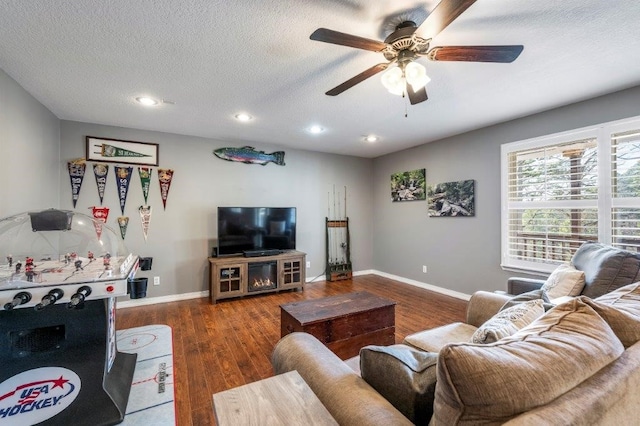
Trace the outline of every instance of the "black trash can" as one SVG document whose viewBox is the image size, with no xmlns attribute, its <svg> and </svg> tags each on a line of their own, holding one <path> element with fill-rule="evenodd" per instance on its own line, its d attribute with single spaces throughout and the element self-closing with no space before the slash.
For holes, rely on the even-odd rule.
<svg viewBox="0 0 640 426">
<path fill-rule="evenodd" d="M 147 288 L 148 282 L 148 278 L 129 278 L 128 281 L 128 293 L 130 294 L 130 298 L 133 299 L 143 298 L 146 297 Z"/>
</svg>

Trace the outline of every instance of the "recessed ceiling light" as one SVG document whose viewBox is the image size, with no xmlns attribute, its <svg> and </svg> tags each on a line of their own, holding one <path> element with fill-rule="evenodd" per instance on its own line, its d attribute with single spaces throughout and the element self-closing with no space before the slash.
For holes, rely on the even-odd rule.
<svg viewBox="0 0 640 426">
<path fill-rule="evenodd" d="M 245 122 L 252 120 L 253 117 L 250 115 L 246 113 L 239 113 L 235 115 L 235 117 L 238 121 Z"/>
<path fill-rule="evenodd" d="M 141 104 L 147 106 L 153 106 L 158 105 L 159 102 L 156 100 L 152 98 L 148 97 L 135 97 L 136 101 Z"/>
<path fill-rule="evenodd" d="M 317 125 L 314 125 L 308 128 L 308 132 L 314 134 L 319 134 L 323 132 L 324 130 L 321 126 Z"/>
<path fill-rule="evenodd" d="M 365 137 L 365 141 L 372 143 L 378 141 L 378 137 L 374 135 L 369 135 Z"/>
</svg>

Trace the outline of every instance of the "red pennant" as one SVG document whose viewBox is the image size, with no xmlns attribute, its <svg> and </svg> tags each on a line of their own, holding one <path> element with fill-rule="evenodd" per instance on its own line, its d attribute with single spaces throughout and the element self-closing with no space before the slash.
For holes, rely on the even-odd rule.
<svg viewBox="0 0 640 426">
<path fill-rule="evenodd" d="M 94 226 L 98 239 L 102 238 L 101 237 L 102 229 L 102 224 L 106 223 L 108 217 L 109 211 L 109 207 L 98 207 L 92 206 L 94 207 L 90 207 L 93 216 L 96 221 L 94 221 Z"/>
<path fill-rule="evenodd" d="M 170 169 L 158 169 L 158 174 L 162 200 L 165 211 L 166 209 L 166 203 L 174 171 Z"/>
</svg>

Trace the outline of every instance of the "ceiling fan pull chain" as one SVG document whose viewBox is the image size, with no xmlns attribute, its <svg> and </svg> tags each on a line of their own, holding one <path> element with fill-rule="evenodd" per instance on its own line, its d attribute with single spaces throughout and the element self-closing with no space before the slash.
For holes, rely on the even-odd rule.
<svg viewBox="0 0 640 426">
<path fill-rule="evenodd" d="M 408 118 L 408 112 L 407 101 L 407 97 L 405 96 L 405 92 L 403 92 L 404 104 L 405 108 L 405 112 L 404 117 L 407 118 Z"/>
</svg>

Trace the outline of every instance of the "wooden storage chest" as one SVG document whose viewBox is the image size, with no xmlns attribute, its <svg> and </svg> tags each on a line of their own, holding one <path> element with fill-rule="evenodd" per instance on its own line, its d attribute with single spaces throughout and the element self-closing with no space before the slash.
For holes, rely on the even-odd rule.
<svg viewBox="0 0 640 426">
<path fill-rule="evenodd" d="M 395 343 L 395 302 L 366 292 L 358 292 L 348 294 L 285 304 L 281 305 L 281 337 L 296 331 L 307 332 L 317 338 L 342 359 L 350 358 L 358 354 L 362 347 L 368 345 L 390 345 Z"/>
</svg>

